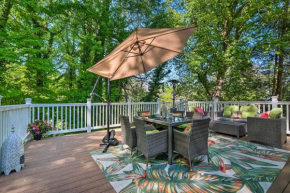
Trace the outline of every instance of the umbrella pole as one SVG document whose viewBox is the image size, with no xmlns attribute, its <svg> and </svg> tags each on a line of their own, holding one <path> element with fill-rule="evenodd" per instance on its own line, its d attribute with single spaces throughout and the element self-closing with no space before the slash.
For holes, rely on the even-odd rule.
<svg viewBox="0 0 290 193">
<path fill-rule="evenodd" d="M 113 145 L 111 144 L 110 135 L 110 81 L 111 80 L 107 79 L 108 80 L 107 85 L 107 113 L 106 111 L 107 115 L 107 136 L 106 134 L 107 138 L 107 143 L 103 144 L 100 145 L 103 146 L 103 145 L 106 146 L 103 151 L 103 153 L 106 153 L 110 145 Z"/>
</svg>

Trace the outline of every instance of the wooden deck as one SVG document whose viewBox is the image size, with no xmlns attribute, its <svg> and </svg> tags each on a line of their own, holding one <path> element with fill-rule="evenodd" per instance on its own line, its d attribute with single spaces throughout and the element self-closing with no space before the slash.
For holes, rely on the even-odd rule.
<svg viewBox="0 0 290 193">
<path fill-rule="evenodd" d="M 115 192 L 113 188 L 107 180 L 90 155 L 89 152 L 100 149 L 99 145 L 106 131 L 99 131 L 90 133 L 76 134 L 49 138 L 38 141 L 30 141 L 25 145 L 26 159 L 25 168 L 18 173 L 13 172 L 8 176 L 0 175 L 0 192 L 27 192 L 31 193 L 38 192 L 68 192 L 72 193 L 77 192 L 107 192 L 105 193 Z M 290 150 L 290 139 L 288 136 L 288 142 L 284 145 L 284 149 Z M 120 139 L 121 132 L 117 129 L 117 138 Z M 241 140 L 246 140 L 246 137 L 242 137 Z M 288 175 L 288 183 L 290 179 Z"/>
</svg>

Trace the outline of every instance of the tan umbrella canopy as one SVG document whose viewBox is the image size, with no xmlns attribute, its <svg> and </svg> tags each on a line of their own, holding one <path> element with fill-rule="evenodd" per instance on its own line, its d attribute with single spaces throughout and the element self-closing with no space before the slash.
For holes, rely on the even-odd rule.
<svg viewBox="0 0 290 193">
<path fill-rule="evenodd" d="M 149 71 L 160 64 L 176 56 L 181 53 L 187 41 L 196 28 L 195 25 L 194 27 L 172 28 L 162 28 L 158 29 L 148 28 L 138 28 L 124 41 L 118 46 L 108 55 L 106 57 L 87 70 L 91 72 L 107 78 L 111 80 L 115 80 L 140 74 L 145 73 Z"/>
</svg>

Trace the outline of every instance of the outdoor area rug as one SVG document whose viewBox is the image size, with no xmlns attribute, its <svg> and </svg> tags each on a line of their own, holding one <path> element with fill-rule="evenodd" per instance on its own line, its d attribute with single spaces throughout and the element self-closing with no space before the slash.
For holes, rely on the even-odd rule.
<svg viewBox="0 0 290 193">
<path fill-rule="evenodd" d="M 148 169 L 146 169 L 146 160 L 144 156 L 135 152 L 131 157 L 129 148 L 122 151 L 120 147 L 110 147 L 107 153 L 103 155 L 102 150 L 94 152 L 89 152 L 106 177 L 117 192 L 125 193 L 130 192 L 164 192 L 168 193 L 175 192 L 266 192 L 269 188 L 289 157 L 289 151 L 223 137 L 210 134 L 208 142 L 209 146 L 210 165 L 206 156 L 199 156 L 194 161 L 193 171 L 188 172 L 188 161 L 179 154 L 174 154 L 174 164 L 170 165 L 167 164 L 167 154 L 161 154 L 150 160 Z"/>
</svg>

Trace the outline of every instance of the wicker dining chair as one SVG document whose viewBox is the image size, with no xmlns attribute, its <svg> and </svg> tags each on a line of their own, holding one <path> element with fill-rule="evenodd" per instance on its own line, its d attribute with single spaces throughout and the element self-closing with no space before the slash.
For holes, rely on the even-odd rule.
<svg viewBox="0 0 290 193">
<path fill-rule="evenodd" d="M 136 147 L 137 143 L 136 131 L 135 128 L 131 128 L 132 124 L 130 124 L 129 117 L 130 116 L 126 116 L 120 115 L 121 128 L 122 132 L 122 145 L 126 144 L 130 147 L 131 151 L 131 155 L 134 148 Z"/>
<path fill-rule="evenodd" d="M 210 118 L 205 118 L 207 119 L 197 119 L 192 121 L 191 129 L 190 131 L 186 133 L 175 130 L 173 132 L 173 146 L 175 151 L 176 151 L 189 160 L 189 165 L 191 171 L 192 168 L 192 159 L 200 155 L 207 155 L 208 157 L 208 162 L 209 164 L 208 144 L 208 140 L 209 126 Z"/>
<path fill-rule="evenodd" d="M 136 127 L 137 143 L 137 150 L 138 150 L 143 153 L 147 160 L 147 161 L 146 167 L 148 167 L 148 159 L 153 157 L 160 153 L 165 152 L 167 152 L 168 145 L 167 144 L 167 135 L 168 131 L 166 130 L 161 131 L 154 133 L 146 134 L 145 123 L 142 119 L 134 118 L 134 122 Z"/>
</svg>

